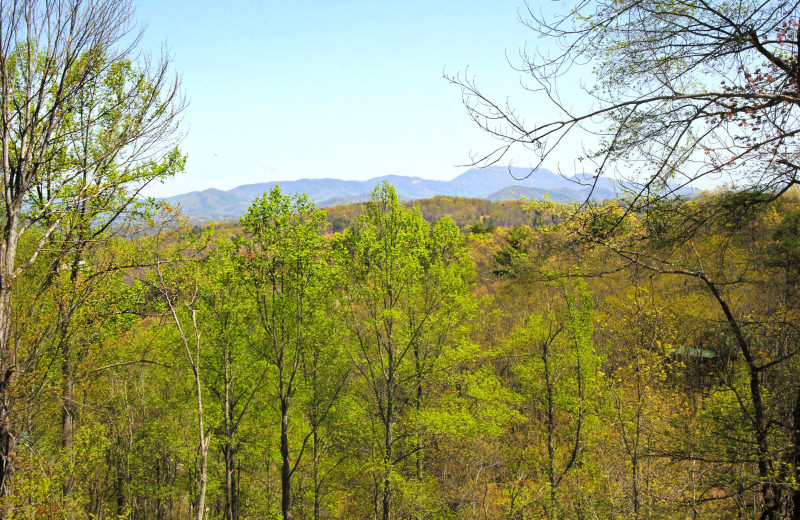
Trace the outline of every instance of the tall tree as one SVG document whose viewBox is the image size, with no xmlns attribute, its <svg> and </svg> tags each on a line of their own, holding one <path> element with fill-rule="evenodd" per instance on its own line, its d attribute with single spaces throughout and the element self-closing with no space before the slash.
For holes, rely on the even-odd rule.
<svg viewBox="0 0 800 520">
<path fill-rule="evenodd" d="M 10 495 L 17 439 L 17 416 L 12 395 L 16 377 L 31 366 L 31 360 L 18 358 L 11 332 L 13 286 L 21 274 L 34 263 L 66 216 L 91 201 L 104 201 L 108 204 L 99 215 L 107 227 L 137 197 L 142 187 L 155 178 L 171 173 L 182 162 L 174 149 L 175 124 L 182 107 L 178 81 L 169 79 L 169 59 L 134 61 L 140 40 L 133 31 L 131 2 L 91 2 L 84 0 L 59 0 L 55 2 L 28 0 L 0 3 L 0 151 L 2 158 L 3 217 L 0 250 L 0 497 Z M 21 254 L 20 243 L 29 234 L 36 233 L 34 245 Z"/>
<path fill-rule="evenodd" d="M 385 520 L 392 518 L 396 464 L 414 453 L 420 453 L 417 469 L 421 472 L 421 439 L 418 432 L 398 433 L 398 426 L 408 427 L 401 422 L 411 402 L 422 406 L 424 380 L 439 367 L 438 361 L 451 344 L 445 331 L 462 312 L 460 296 L 468 289 L 471 264 L 465 255 L 463 240 L 451 220 L 445 218 L 431 227 L 416 210 L 408 210 L 401 204 L 393 187 L 383 183 L 375 189 L 365 211 L 336 242 L 337 262 L 343 271 L 341 301 L 351 337 L 350 358 L 368 390 L 370 405 L 378 419 L 376 441 L 380 455 L 375 510 Z M 411 446 L 401 449 L 402 439 L 416 439 Z"/>
<path fill-rule="evenodd" d="M 208 484 L 208 458 L 211 436 L 206 426 L 207 420 L 203 395 L 202 356 L 202 322 L 206 316 L 199 316 L 201 294 L 205 291 L 207 283 L 203 278 L 197 257 L 205 252 L 206 235 L 192 236 L 186 241 L 178 230 L 167 230 L 165 234 L 158 233 L 154 238 L 154 256 L 151 269 L 150 279 L 140 279 L 148 286 L 155 290 L 165 306 L 164 314 L 176 327 L 178 339 L 191 373 L 194 389 L 196 408 L 198 449 L 200 459 L 197 471 L 197 494 L 194 503 L 194 515 L 197 520 L 203 520 L 206 515 L 206 496 Z M 167 244 L 167 239 L 173 243 Z"/>
<path fill-rule="evenodd" d="M 335 294 L 332 290 L 327 290 L 321 303 L 325 305 L 326 315 L 318 315 L 313 324 L 315 331 L 309 348 L 303 352 L 303 366 L 304 406 L 311 437 L 311 471 L 313 502 L 313 518 L 317 520 L 324 517 L 323 499 L 331 485 L 329 481 L 333 472 L 350 455 L 337 439 L 335 430 L 337 423 L 341 424 L 342 418 L 339 409 L 347 407 L 346 399 L 349 395 L 351 368 L 342 345 L 342 328 L 336 321 L 339 316 L 334 298 Z M 328 460 L 331 456 L 337 460 Z M 334 288 L 332 284 L 327 289 Z M 327 282 L 334 282 L 333 278 Z"/>
<path fill-rule="evenodd" d="M 209 351 L 206 381 L 218 411 L 216 430 L 223 459 L 224 513 L 226 520 L 238 520 L 241 512 L 241 506 L 239 474 L 241 469 L 239 457 L 243 441 L 239 436 L 242 424 L 248 422 L 255 402 L 264 389 L 266 370 L 263 362 L 250 346 L 254 336 L 255 315 L 253 306 L 237 273 L 235 258 L 238 250 L 225 244 L 210 254 L 203 264 L 207 285 L 201 297 L 202 309 L 206 317 L 205 336 Z"/>
<path fill-rule="evenodd" d="M 279 402 L 281 433 L 280 443 L 281 463 L 281 511 L 284 519 L 292 518 L 292 478 L 304 454 L 310 434 L 300 440 L 298 450 L 292 458 L 290 424 L 292 405 L 303 375 L 303 361 L 319 339 L 317 335 L 330 333 L 316 327 L 325 311 L 326 291 L 331 275 L 321 232 L 326 225 L 326 213 L 317 210 L 307 196 L 284 195 L 277 185 L 269 193 L 255 200 L 241 220 L 246 236 L 240 241 L 241 249 L 238 268 L 253 303 L 264 335 L 257 350 L 277 370 L 276 387 Z"/>
</svg>

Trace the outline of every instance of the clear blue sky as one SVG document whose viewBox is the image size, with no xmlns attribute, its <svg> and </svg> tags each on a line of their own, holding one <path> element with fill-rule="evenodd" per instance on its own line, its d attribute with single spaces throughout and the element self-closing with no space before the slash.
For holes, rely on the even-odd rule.
<svg viewBox="0 0 800 520">
<path fill-rule="evenodd" d="M 167 44 L 190 104 L 183 120 L 186 137 L 181 147 L 188 157 L 186 174 L 149 190 L 150 195 L 164 196 L 209 188 L 229 189 L 242 184 L 309 177 L 364 179 L 386 174 L 417 175 L 425 178 L 448 180 L 465 170 L 471 153 L 486 151 L 496 143 L 474 126 L 461 103 L 460 91 L 442 78 L 443 69 L 453 74 L 467 70 L 487 93 L 520 106 L 530 120 L 541 115 L 541 101 L 519 89 L 520 75 L 509 66 L 505 55 L 515 59 L 521 46 L 535 44 L 534 35 L 518 21 L 518 9 L 524 8 L 523 0 L 368 2 L 220 0 L 137 0 L 137 17 L 148 27 L 143 45 L 157 52 L 163 41 Z M 521 152 L 513 157 L 515 165 L 526 166 L 532 159 Z M 573 158 L 563 155 L 552 160 L 570 168 Z M 559 164 L 545 164 L 553 170 Z"/>
</svg>

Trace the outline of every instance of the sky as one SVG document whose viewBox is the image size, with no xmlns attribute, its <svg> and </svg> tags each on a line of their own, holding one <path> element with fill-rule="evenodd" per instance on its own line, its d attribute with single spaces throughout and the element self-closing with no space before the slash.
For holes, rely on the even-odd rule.
<svg viewBox="0 0 800 520">
<path fill-rule="evenodd" d="M 508 99 L 531 119 L 548 116 L 539 97 L 520 88 L 520 74 L 512 68 L 522 47 L 538 44 L 530 30 L 519 21 L 523 0 L 369 2 L 365 1 L 169 0 L 134 0 L 138 20 L 147 27 L 143 47 L 158 53 L 164 44 L 173 60 L 173 68 L 180 76 L 189 105 L 183 117 L 181 150 L 188 156 L 185 174 L 148 189 L 147 195 L 166 196 L 210 188 L 230 189 L 243 184 L 309 178 L 366 179 L 391 173 L 448 181 L 467 169 L 472 154 L 490 151 L 497 144 L 471 121 L 462 103 L 460 89 L 444 80 L 443 73 L 469 75 L 487 94 L 503 102 Z M 573 149 L 549 160 L 545 168 L 574 167 Z M 528 166 L 536 159 L 521 151 L 508 158 L 517 166 Z"/>
</svg>

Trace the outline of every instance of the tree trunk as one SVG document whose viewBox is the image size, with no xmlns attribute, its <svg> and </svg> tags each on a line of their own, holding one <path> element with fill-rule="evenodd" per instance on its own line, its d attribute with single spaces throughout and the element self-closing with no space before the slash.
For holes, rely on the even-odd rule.
<svg viewBox="0 0 800 520">
<path fill-rule="evenodd" d="M 197 520 L 203 520 L 205 513 L 205 502 L 207 486 L 207 478 L 208 456 L 210 437 L 205 435 L 203 403 L 202 399 L 201 360 L 200 353 L 201 349 L 200 332 L 198 327 L 195 309 L 187 305 L 191 313 L 192 323 L 195 335 L 194 339 L 195 349 L 193 354 L 187 337 L 171 298 L 167 290 L 160 264 L 157 264 L 157 273 L 160 285 L 159 289 L 163 298 L 169 309 L 178 330 L 188 362 L 193 372 L 197 403 L 198 435 L 200 456 L 199 483 L 197 506 L 195 513 Z"/>
<path fill-rule="evenodd" d="M 392 454 L 393 418 L 391 418 L 392 410 L 392 401 L 387 402 L 387 414 L 390 418 L 385 429 L 385 441 L 384 445 L 385 453 L 385 465 L 383 485 L 382 505 L 383 509 L 382 514 L 382 520 L 391 520 L 391 482 L 392 464 L 391 460 Z"/>
<path fill-rule="evenodd" d="M 544 372 L 547 400 L 547 439 L 548 461 L 548 472 L 550 505 L 550 520 L 557 520 L 558 516 L 557 489 L 555 459 L 554 434 L 555 426 L 553 384 L 551 377 L 549 364 L 550 360 L 549 353 L 549 343 L 545 342 L 542 358 L 544 367 Z"/>
<path fill-rule="evenodd" d="M 313 508 L 314 512 L 314 520 L 319 520 L 320 516 L 320 508 L 321 496 L 320 498 L 321 485 L 319 473 L 319 458 L 320 456 L 318 442 L 319 442 L 318 433 L 318 425 L 316 424 L 316 420 L 312 420 L 313 438 L 313 474 L 314 496 L 314 504 Z"/>
<path fill-rule="evenodd" d="M 279 367 L 280 387 L 281 430 L 281 441 L 280 449 L 282 461 L 281 472 L 281 508 L 283 520 L 288 520 L 292 518 L 291 513 L 291 470 L 289 454 L 289 441 L 288 437 L 290 396 L 287 393 L 284 380 L 283 367 Z"/>
<path fill-rule="evenodd" d="M 5 377 L 0 383 L 0 498 L 8 498 L 12 492 L 12 480 L 15 471 L 14 462 L 17 441 L 12 424 L 12 400 L 9 389 L 14 375 L 13 369 L 4 367 L 5 371 Z M 2 506 L 0 510 L 0 519 L 11 518 L 9 506 Z"/>
<path fill-rule="evenodd" d="M 794 482 L 800 484 L 800 390 L 798 390 L 793 411 L 793 433 L 792 437 L 793 443 L 793 450 Z M 796 487 L 791 491 L 792 513 L 792 520 L 800 520 L 800 490 Z"/>
<path fill-rule="evenodd" d="M 415 404 L 418 416 L 421 412 L 421 408 L 423 399 L 423 394 L 422 379 L 423 379 L 419 341 L 414 341 L 415 368 L 416 372 L 416 395 Z M 422 481 L 423 465 L 423 433 L 421 428 L 418 428 L 416 437 L 416 477 L 418 481 Z"/>
<path fill-rule="evenodd" d="M 236 473 L 236 457 L 235 438 L 232 413 L 231 398 L 231 388 L 232 382 L 230 374 L 230 360 L 228 346 L 226 341 L 224 353 L 224 374 L 225 378 L 224 399 L 225 443 L 222 447 L 225 464 L 225 516 L 226 520 L 238 520 L 239 514 L 239 505 Z"/>
<path fill-rule="evenodd" d="M 207 486 L 207 477 L 208 455 L 210 437 L 205 436 L 204 426 L 201 387 L 201 383 L 199 373 L 199 354 L 198 357 L 198 365 L 195 370 L 198 413 L 198 422 L 200 454 L 201 460 L 199 474 L 199 482 L 200 486 L 198 496 L 196 520 L 203 520 L 205 516 L 205 502 Z"/>
<path fill-rule="evenodd" d="M 210 437 L 207 437 L 201 440 L 200 451 L 201 460 L 199 472 L 199 483 L 200 485 L 198 493 L 197 507 L 196 516 L 197 520 L 203 520 L 205 516 L 205 502 L 207 486 L 207 473 L 208 451 Z"/>
<path fill-rule="evenodd" d="M 67 345 L 62 345 L 62 352 L 63 357 L 62 364 L 63 379 L 62 388 L 63 409 L 62 414 L 62 443 L 66 462 L 70 468 L 64 476 L 62 484 L 62 490 L 64 501 L 68 508 L 67 518 L 74 518 L 74 513 L 68 502 L 71 495 L 74 479 L 72 468 L 74 464 L 74 443 L 76 408 L 74 397 L 74 388 L 75 384 L 73 370 L 73 365 L 70 358 L 71 354 L 70 349 Z"/>
<path fill-rule="evenodd" d="M 319 461 L 320 457 L 319 440 L 319 434 L 318 405 L 319 401 L 318 394 L 318 382 L 317 378 L 319 365 L 319 350 L 315 349 L 313 353 L 313 361 L 311 378 L 313 393 L 313 398 L 310 416 L 310 422 L 312 430 L 312 441 L 313 457 L 312 466 L 314 493 L 313 503 L 314 520 L 319 520 L 320 516 L 321 488 L 321 484 L 319 472 Z"/>
<path fill-rule="evenodd" d="M 225 461 L 225 487 L 226 495 L 225 516 L 226 520 L 238 520 L 239 514 L 239 509 L 237 488 L 236 465 L 236 459 L 235 450 L 230 440 L 223 447 L 223 454 Z"/>
<path fill-rule="evenodd" d="M 117 506 L 117 515 L 121 518 L 127 516 L 126 508 L 125 483 L 127 479 L 125 473 L 127 473 L 126 469 L 123 466 L 124 462 L 120 456 L 119 459 L 119 464 L 117 476 L 115 483 L 116 490 L 115 490 Z"/>
<path fill-rule="evenodd" d="M 386 405 L 385 426 L 384 449 L 385 464 L 384 473 L 382 504 L 383 508 L 382 515 L 383 520 L 391 520 L 391 482 L 393 447 L 394 400 L 394 368 L 393 351 L 391 347 L 388 350 L 388 376 L 386 394 Z"/>
<path fill-rule="evenodd" d="M 16 361 L 13 357 L 13 340 L 11 336 L 11 289 L 13 282 L 19 230 L 19 217 L 21 210 L 21 199 L 7 207 L 5 231 L 0 251 L 0 453 L 0 501 L 12 495 L 12 480 L 15 472 L 14 459 L 16 452 L 17 441 L 13 418 L 13 385 L 16 379 Z M 9 504 L 5 504 L 0 509 L 0 520 L 14 516 Z M 6 204 L 11 203 L 10 187 L 6 185 Z M 7 159 L 7 146 L 2 147 Z M 8 164 L 7 160 L 3 164 Z"/>
<path fill-rule="evenodd" d="M 771 462 L 769 456 L 769 444 L 765 411 L 765 406 L 762 399 L 760 371 L 752 355 L 749 343 L 727 302 L 720 292 L 716 284 L 703 275 L 699 278 L 708 286 L 721 308 L 729 325 L 734 333 L 737 343 L 748 368 L 751 400 L 753 407 L 753 418 L 752 425 L 755 431 L 757 454 L 757 463 L 761 484 L 760 489 L 764 507 L 762 518 L 768 520 L 774 520 L 780 506 L 778 498 L 780 490 L 771 477 Z"/>
</svg>

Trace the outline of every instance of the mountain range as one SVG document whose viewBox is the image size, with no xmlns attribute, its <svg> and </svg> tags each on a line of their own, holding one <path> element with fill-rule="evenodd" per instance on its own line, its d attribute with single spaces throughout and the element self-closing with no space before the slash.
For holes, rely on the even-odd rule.
<svg viewBox="0 0 800 520">
<path fill-rule="evenodd" d="M 533 172 L 529 169 L 503 166 L 493 166 L 480 169 L 470 169 L 450 181 L 429 180 L 414 176 L 386 175 L 362 181 L 325 178 L 288 181 L 275 181 L 244 185 L 226 191 L 215 189 L 191 192 L 163 199 L 173 205 L 180 205 L 189 218 L 197 220 L 224 220 L 238 218 L 255 198 L 271 190 L 277 183 L 285 193 L 305 193 L 321 207 L 326 207 L 346 203 L 366 201 L 374 186 L 385 181 L 391 183 L 404 200 L 422 199 L 442 195 L 485 199 L 495 201 L 521 198 L 540 199 L 546 194 L 553 200 L 559 202 L 583 201 L 588 198 L 598 201 L 617 198 L 621 182 L 605 177 L 596 178 L 588 174 L 578 174 L 569 178 L 545 169 L 538 169 Z"/>
</svg>

